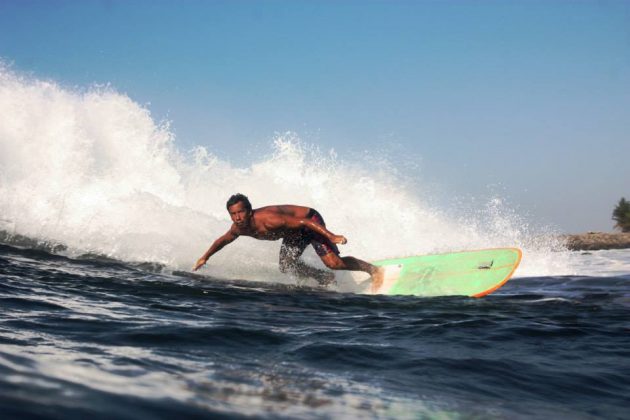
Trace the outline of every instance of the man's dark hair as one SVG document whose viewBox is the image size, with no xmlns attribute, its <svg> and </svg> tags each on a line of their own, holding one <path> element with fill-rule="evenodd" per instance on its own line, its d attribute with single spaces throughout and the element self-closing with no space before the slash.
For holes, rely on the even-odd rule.
<svg viewBox="0 0 630 420">
<path fill-rule="evenodd" d="M 252 207 L 248 197 L 240 193 L 239 193 L 232 195 L 229 199 L 226 204 L 226 207 L 229 211 L 229 207 L 239 202 L 243 203 L 247 211 L 251 211 Z"/>
</svg>

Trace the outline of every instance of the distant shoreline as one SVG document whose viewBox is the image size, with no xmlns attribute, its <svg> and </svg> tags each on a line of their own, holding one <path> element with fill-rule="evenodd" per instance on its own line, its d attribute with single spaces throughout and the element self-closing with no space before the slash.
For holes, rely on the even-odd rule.
<svg viewBox="0 0 630 420">
<path fill-rule="evenodd" d="M 587 250 L 625 249 L 626 248 L 630 248 L 630 233 L 616 233 L 594 232 L 589 232 L 581 234 L 574 234 L 560 235 L 560 238 L 563 239 L 568 249 L 580 251 Z"/>
</svg>

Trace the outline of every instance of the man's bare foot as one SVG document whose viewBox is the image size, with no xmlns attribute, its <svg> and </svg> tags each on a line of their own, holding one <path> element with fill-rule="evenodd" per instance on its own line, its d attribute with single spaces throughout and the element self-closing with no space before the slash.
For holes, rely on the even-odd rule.
<svg viewBox="0 0 630 420">
<path fill-rule="evenodd" d="M 383 284 L 385 271 L 383 267 L 377 267 L 375 271 L 371 274 L 372 279 L 371 292 L 372 294 L 376 294 L 376 293 L 382 285 Z"/>
</svg>

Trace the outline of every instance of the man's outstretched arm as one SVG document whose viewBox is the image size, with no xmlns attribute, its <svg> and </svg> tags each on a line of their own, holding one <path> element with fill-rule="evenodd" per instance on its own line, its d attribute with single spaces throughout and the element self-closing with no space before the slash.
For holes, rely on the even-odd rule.
<svg viewBox="0 0 630 420">
<path fill-rule="evenodd" d="M 238 238 L 238 234 L 236 234 L 231 228 L 227 233 L 216 239 L 206 252 L 201 256 L 193 267 L 192 272 L 197 270 L 206 263 L 209 258 L 214 254 L 220 250 L 226 245 L 232 242 Z"/>
<path fill-rule="evenodd" d="M 325 237 L 333 243 L 338 244 L 347 244 L 347 239 L 342 235 L 336 235 L 328 230 L 323 226 L 309 219 L 304 219 L 296 218 L 288 216 L 280 216 L 280 220 L 275 222 L 278 223 L 278 222 L 283 226 L 292 229 L 298 229 L 302 227 L 306 227 L 314 232 L 319 234 Z"/>
</svg>

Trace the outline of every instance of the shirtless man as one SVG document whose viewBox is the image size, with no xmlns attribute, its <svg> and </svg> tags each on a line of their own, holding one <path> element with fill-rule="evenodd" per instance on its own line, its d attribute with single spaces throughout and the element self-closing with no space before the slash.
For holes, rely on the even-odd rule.
<svg viewBox="0 0 630 420">
<path fill-rule="evenodd" d="M 343 236 L 334 234 L 327 230 L 322 216 L 315 209 L 293 205 L 284 205 L 268 206 L 253 210 L 248 198 L 241 194 L 232 195 L 226 205 L 233 223 L 229 230 L 215 241 L 196 263 L 192 270 L 195 271 L 205 264 L 210 257 L 240 236 L 248 236 L 262 240 L 272 240 L 283 239 L 279 259 L 280 272 L 291 273 L 300 277 L 310 277 L 325 285 L 334 280 L 334 273 L 309 266 L 299 259 L 309 243 L 313 246 L 317 254 L 328 268 L 335 270 L 343 270 L 364 271 L 373 277 L 372 291 L 376 291 L 383 281 L 383 269 L 351 256 L 340 257 L 336 244 L 347 244 L 347 239 Z"/>
</svg>

